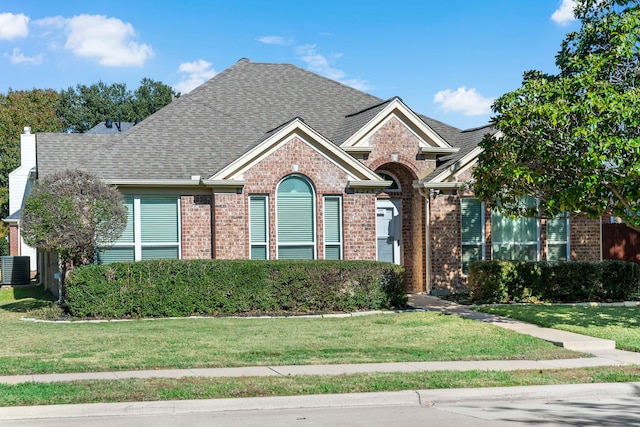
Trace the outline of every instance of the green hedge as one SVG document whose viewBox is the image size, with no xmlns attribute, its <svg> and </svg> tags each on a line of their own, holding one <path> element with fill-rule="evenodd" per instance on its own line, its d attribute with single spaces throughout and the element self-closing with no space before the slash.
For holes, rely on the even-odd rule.
<svg viewBox="0 0 640 427">
<path fill-rule="evenodd" d="M 535 301 L 563 302 L 606 301 L 620 301 L 631 298 L 639 293 L 640 268 L 638 264 L 621 261 L 581 262 L 565 262 L 561 263 L 508 261 L 479 261 L 470 264 L 469 283 L 469 291 L 471 300 L 478 303 L 493 303 Z"/>
<path fill-rule="evenodd" d="M 404 272 L 402 267 L 386 263 L 359 261 L 267 261 L 227 260 L 152 260 L 146 261 L 85 266 L 75 269 L 66 280 L 65 300 L 68 313 L 77 317 L 101 317 L 108 318 L 246 314 L 344 312 L 368 309 L 378 309 L 405 306 L 407 299 L 403 282 Z"/>
</svg>

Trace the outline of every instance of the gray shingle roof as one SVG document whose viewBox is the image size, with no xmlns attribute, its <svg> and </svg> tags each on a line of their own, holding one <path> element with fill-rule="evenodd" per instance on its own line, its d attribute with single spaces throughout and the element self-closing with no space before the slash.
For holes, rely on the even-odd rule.
<svg viewBox="0 0 640 427">
<path fill-rule="evenodd" d="M 461 149 L 458 152 L 453 154 L 441 157 L 438 160 L 437 168 L 431 173 L 422 179 L 422 181 L 427 182 L 431 180 L 456 163 L 474 149 L 486 134 L 493 134 L 497 131 L 490 125 L 486 125 L 486 126 L 460 131 L 456 134 L 451 136 L 455 139 L 448 139 L 448 142 L 452 145 Z"/>
<path fill-rule="evenodd" d="M 336 144 L 342 143 L 386 105 L 386 101 L 289 64 L 256 63 L 243 59 L 193 91 L 182 96 L 126 132 L 116 135 L 72 134 L 38 134 L 38 172 L 41 177 L 72 167 L 89 170 L 106 179 L 188 179 L 193 175 L 209 177 L 258 144 L 269 132 L 296 117 L 300 117 L 310 126 Z M 424 116 L 419 116 L 452 145 L 456 145 L 460 130 Z"/>
</svg>

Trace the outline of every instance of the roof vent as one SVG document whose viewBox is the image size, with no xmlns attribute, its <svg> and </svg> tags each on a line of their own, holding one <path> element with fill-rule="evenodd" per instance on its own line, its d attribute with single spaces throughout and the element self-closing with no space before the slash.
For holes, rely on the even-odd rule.
<svg viewBox="0 0 640 427">
<path fill-rule="evenodd" d="M 106 128 L 110 128 L 109 129 L 113 127 L 113 120 L 111 118 L 107 118 L 105 121 L 105 124 Z"/>
</svg>

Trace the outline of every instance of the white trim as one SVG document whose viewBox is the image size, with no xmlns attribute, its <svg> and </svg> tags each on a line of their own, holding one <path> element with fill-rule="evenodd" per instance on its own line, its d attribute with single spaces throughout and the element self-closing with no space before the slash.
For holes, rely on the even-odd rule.
<svg viewBox="0 0 640 427">
<path fill-rule="evenodd" d="M 485 202 L 481 201 L 474 197 L 470 196 L 464 196 L 460 198 L 460 211 L 461 219 L 460 217 L 461 243 L 461 269 L 463 277 L 469 275 L 462 270 L 462 249 L 465 245 L 468 246 L 473 246 L 475 247 L 479 245 L 481 246 L 481 256 L 480 260 L 486 260 L 486 209 Z M 462 217 L 463 213 L 462 208 L 462 200 L 466 198 L 470 199 L 472 198 L 477 200 L 480 202 L 481 216 L 480 222 L 481 232 L 481 242 L 468 242 L 462 241 Z"/>
<path fill-rule="evenodd" d="M 494 210 L 491 211 L 492 216 L 491 221 L 492 236 L 491 247 L 491 259 L 494 260 L 494 246 L 506 245 L 521 246 L 531 246 L 536 245 L 536 261 L 540 261 L 541 257 L 541 222 L 539 218 L 535 219 L 536 223 L 536 227 L 537 241 L 525 241 L 521 242 L 511 241 L 502 241 L 496 242 L 493 238 L 493 214 Z M 513 220 L 525 218 L 526 219 L 534 219 L 532 218 L 518 217 Z M 504 216 L 501 212 L 496 212 L 501 215 Z"/>
<path fill-rule="evenodd" d="M 380 182 L 379 178 L 375 173 L 313 129 L 297 117 L 262 142 L 239 158 L 205 181 L 222 181 L 229 180 L 242 181 L 244 173 L 266 158 L 280 148 L 290 142 L 293 138 L 297 138 L 318 152 L 352 177 L 352 181 L 361 181 Z"/>
<path fill-rule="evenodd" d="M 386 170 L 377 170 L 376 173 L 380 174 L 382 173 L 387 175 L 394 181 L 386 187 L 385 187 L 384 192 L 389 193 L 387 194 L 394 193 L 401 193 L 402 191 L 402 187 L 399 180 L 396 175 Z M 387 187 L 389 187 L 395 183 L 399 189 L 395 189 L 389 190 Z"/>
<path fill-rule="evenodd" d="M 397 226 L 398 238 L 394 240 L 393 246 L 394 258 L 394 264 L 402 265 L 402 254 L 401 250 L 402 246 L 402 215 L 400 199 L 376 199 L 376 206 L 376 259 L 379 260 L 378 243 L 378 227 L 377 212 L 379 208 L 386 209 L 392 208 L 394 214 L 396 214 L 398 222 Z"/>
<path fill-rule="evenodd" d="M 142 187 L 189 187 L 202 185 L 202 179 L 195 180 L 189 179 L 116 179 L 106 179 L 102 181 L 111 185 L 121 186 Z"/>
<path fill-rule="evenodd" d="M 344 248 L 343 215 L 343 199 L 341 195 L 332 195 L 328 194 L 323 196 L 323 241 L 324 259 L 326 259 L 326 250 L 327 246 L 339 246 L 339 258 L 340 260 L 344 259 L 343 248 Z M 328 242 L 326 236 L 326 198 L 338 198 L 339 210 L 338 218 L 339 224 L 339 242 Z"/>
<path fill-rule="evenodd" d="M 316 207 L 316 191 L 312 181 L 302 174 L 293 173 L 282 178 L 276 187 L 275 194 L 275 213 L 276 249 L 276 259 L 279 259 L 279 250 L 280 246 L 286 247 L 289 246 L 311 246 L 313 251 L 312 260 L 317 260 L 317 235 L 316 214 L 317 216 Z M 278 212 L 278 193 L 280 185 L 287 179 L 293 177 L 298 177 L 306 181 L 310 185 L 312 194 L 312 221 L 313 241 L 309 242 L 296 242 L 282 243 L 279 241 L 278 228 L 279 223 Z"/>
<path fill-rule="evenodd" d="M 141 216 L 141 197 L 147 197 L 152 198 L 156 197 L 167 198 L 172 198 L 175 196 L 154 195 L 147 195 L 143 196 L 137 195 L 126 195 L 133 199 L 133 242 L 114 242 L 110 247 L 104 248 L 107 250 L 112 247 L 115 248 L 133 248 L 134 252 L 134 261 L 138 261 L 142 260 L 142 251 L 143 247 L 177 247 L 177 259 L 182 259 L 182 236 L 181 197 L 176 195 L 177 223 L 177 237 L 176 242 L 152 242 L 142 243 Z"/>
<path fill-rule="evenodd" d="M 546 258 L 547 262 L 549 259 L 549 244 L 554 245 L 566 245 L 566 261 L 571 261 L 571 243 L 570 245 L 571 237 L 571 228 L 570 215 L 566 213 L 564 216 L 551 219 L 547 219 L 546 224 L 546 236 L 547 236 L 545 244 Z M 566 240 L 562 241 L 553 241 L 549 240 L 548 223 L 551 220 L 560 220 L 562 219 L 566 221 L 566 227 L 567 231 Z"/>
<path fill-rule="evenodd" d="M 392 100 L 366 124 L 344 142 L 341 146 L 345 151 L 351 151 L 353 148 L 368 147 L 369 143 L 368 139 L 391 119 L 396 118 L 405 124 L 407 128 L 411 132 L 419 139 L 419 150 L 433 148 L 434 150 L 438 148 L 443 149 L 442 151 L 433 151 L 429 150 L 429 152 L 445 154 L 450 153 L 454 148 L 410 109 L 398 98 Z M 428 145 L 427 141 L 433 143 Z"/>
<path fill-rule="evenodd" d="M 479 154 L 483 151 L 482 147 L 478 146 L 472 150 L 457 161 L 452 165 L 435 177 L 431 179 L 428 183 L 440 183 L 447 182 L 448 179 L 464 167 L 472 163 L 476 160 Z"/>
<path fill-rule="evenodd" d="M 253 194 L 249 196 L 249 242 L 250 248 L 249 255 L 249 259 L 253 259 L 251 256 L 252 252 L 252 248 L 254 244 L 252 240 L 251 229 L 252 231 L 251 223 L 252 225 L 251 210 L 251 198 L 259 198 L 264 199 L 265 203 L 265 242 L 255 243 L 255 247 L 260 247 L 264 245 L 266 249 L 266 260 L 269 260 L 269 243 L 270 239 L 269 216 L 269 198 L 267 194 Z"/>
</svg>

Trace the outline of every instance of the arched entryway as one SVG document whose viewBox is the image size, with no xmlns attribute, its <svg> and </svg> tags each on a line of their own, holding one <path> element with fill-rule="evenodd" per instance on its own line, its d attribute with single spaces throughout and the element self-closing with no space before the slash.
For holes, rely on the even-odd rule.
<svg viewBox="0 0 640 427">
<path fill-rule="evenodd" d="M 381 165 L 376 171 L 382 177 L 394 183 L 379 195 L 377 202 L 377 216 L 378 260 L 400 264 L 405 267 L 407 292 L 424 292 L 424 275 L 425 244 L 424 233 L 424 199 L 412 185 L 417 178 L 409 168 L 399 163 L 394 162 Z"/>
</svg>

